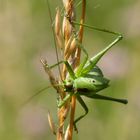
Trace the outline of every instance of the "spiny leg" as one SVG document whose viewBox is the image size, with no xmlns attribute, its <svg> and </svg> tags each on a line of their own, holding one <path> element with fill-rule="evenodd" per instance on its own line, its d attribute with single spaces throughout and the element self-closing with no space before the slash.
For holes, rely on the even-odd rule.
<svg viewBox="0 0 140 140">
<path fill-rule="evenodd" d="M 85 113 L 79 117 L 74 121 L 74 125 L 75 131 L 79 132 L 78 131 L 78 130 L 76 126 L 76 123 L 82 119 L 82 118 L 86 116 L 88 112 L 88 108 L 83 100 L 80 96 L 76 94 L 76 97 L 78 101 L 85 111 Z"/>
<path fill-rule="evenodd" d="M 115 32 L 105 29 L 103 29 L 96 27 L 85 24 L 82 24 L 75 21 L 70 21 L 71 23 L 77 25 L 81 25 L 88 28 L 103 32 L 110 34 L 117 35 L 118 37 L 113 41 L 104 49 L 101 51 L 96 55 L 89 60 L 86 64 L 86 65 L 82 71 L 81 70 L 81 69 L 79 70 L 80 72 L 78 72 L 77 76 L 83 76 L 87 74 L 87 73 L 93 69 L 93 68 L 101 58 L 110 48 L 116 44 L 121 40 L 122 40 L 123 36 L 119 33 Z"/>
<path fill-rule="evenodd" d="M 85 65 L 84 69 L 82 71 L 80 76 L 83 76 L 90 72 L 102 57 L 106 52 L 121 40 L 122 40 L 122 36 L 121 35 L 119 36 L 112 42 L 104 49 L 94 56 L 88 61 L 87 62 Z"/>
<path fill-rule="evenodd" d="M 82 45 L 82 44 L 79 43 L 79 46 L 83 51 L 86 55 L 86 57 L 84 61 L 79 67 L 76 73 L 76 75 L 77 77 L 86 75 L 86 74 L 92 70 L 97 63 L 107 51 L 121 40 L 123 39 L 121 38 L 123 38 L 121 34 L 119 33 L 104 29 L 96 28 L 98 27 L 91 26 L 84 24 L 78 23 L 74 21 L 70 20 L 69 16 L 66 16 L 71 24 L 73 25 L 74 24 L 82 26 L 93 29 L 99 31 L 100 31 L 111 34 L 119 36 L 116 39 L 110 43 L 106 48 L 101 51 L 96 55 L 93 57 L 88 61 L 87 62 L 88 56 L 88 55 L 86 51 Z M 74 29 L 73 33 L 75 34 L 75 38 L 77 41 L 78 43 L 78 37 L 76 36 L 76 32 Z"/>
<path fill-rule="evenodd" d="M 120 33 L 108 30 L 108 29 L 99 28 L 95 26 L 91 26 L 86 24 L 82 24 L 75 21 L 70 21 L 74 24 L 80 26 L 81 25 L 87 28 L 99 31 L 107 33 L 112 34 L 119 36 L 122 36 Z"/>
<path fill-rule="evenodd" d="M 95 99 L 105 100 L 112 101 L 124 104 L 127 104 L 128 102 L 129 101 L 125 99 L 121 99 L 110 97 L 97 94 L 93 94 L 87 97 Z"/>
</svg>

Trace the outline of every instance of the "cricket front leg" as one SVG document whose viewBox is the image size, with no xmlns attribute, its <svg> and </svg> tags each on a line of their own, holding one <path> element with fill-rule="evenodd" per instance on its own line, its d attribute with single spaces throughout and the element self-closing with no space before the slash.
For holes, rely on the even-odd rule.
<svg viewBox="0 0 140 140">
<path fill-rule="evenodd" d="M 66 95 L 62 100 L 58 100 L 58 105 L 57 103 L 58 108 L 60 108 L 65 105 L 67 101 L 71 99 L 71 97 L 73 94 L 74 93 L 70 93 Z"/>
<path fill-rule="evenodd" d="M 58 93 L 60 89 L 59 88 L 59 82 L 58 81 L 53 74 L 51 70 L 51 69 L 47 63 L 47 61 L 42 59 L 40 60 L 43 65 L 45 72 L 48 74 L 49 78 L 50 81 L 52 85 L 57 91 Z"/>
<path fill-rule="evenodd" d="M 41 60 L 41 62 L 43 65 L 46 72 L 50 75 L 51 75 L 52 79 L 54 76 L 52 78 L 52 74 L 51 69 L 52 69 L 57 66 L 63 63 L 65 64 L 71 78 L 73 79 L 77 78 L 75 76 L 75 74 L 71 66 L 68 61 L 64 60 L 63 61 L 59 61 L 59 62 L 51 66 L 48 66 L 47 61 L 45 60 Z"/>
</svg>

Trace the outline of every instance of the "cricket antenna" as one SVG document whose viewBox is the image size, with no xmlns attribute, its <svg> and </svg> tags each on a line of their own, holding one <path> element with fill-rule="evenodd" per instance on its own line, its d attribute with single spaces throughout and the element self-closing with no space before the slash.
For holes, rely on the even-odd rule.
<svg viewBox="0 0 140 140">
<path fill-rule="evenodd" d="M 38 91 L 33 95 L 26 100 L 25 102 L 21 104 L 21 106 L 25 106 L 27 104 L 35 97 L 40 94 L 44 91 L 52 87 L 51 85 L 49 86 L 48 86 L 44 88 L 43 88 Z"/>
<path fill-rule="evenodd" d="M 46 0 L 48 8 L 49 15 L 51 23 L 51 30 L 52 28 L 54 42 L 55 48 L 56 57 L 57 63 L 59 62 L 59 58 L 57 46 L 56 41 L 55 32 L 53 26 L 53 21 L 50 7 L 49 2 L 50 1 Z M 61 72 L 60 65 L 58 65 L 58 69 L 60 76 L 61 82 L 62 80 L 62 76 Z"/>
</svg>

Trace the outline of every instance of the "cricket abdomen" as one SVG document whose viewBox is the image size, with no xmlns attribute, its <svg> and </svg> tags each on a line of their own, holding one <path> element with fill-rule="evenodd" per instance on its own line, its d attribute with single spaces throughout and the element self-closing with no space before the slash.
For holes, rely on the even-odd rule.
<svg viewBox="0 0 140 140">
<path fill-rule="evenodd" d="M 93 76 L 92 74 L 92 78 L 88 77 L 80 77 L 74 80 L 73 85 L 73 89 L 74 87 L 77 91 L 81 91 L 85 92 L 84 91 L 86 92 L 91 91 L 96 93 L 97 92 L 107 87 L 108 87 L 109 81 L 109 80 L 103 77 L 99 76 Z"/>
</svg>

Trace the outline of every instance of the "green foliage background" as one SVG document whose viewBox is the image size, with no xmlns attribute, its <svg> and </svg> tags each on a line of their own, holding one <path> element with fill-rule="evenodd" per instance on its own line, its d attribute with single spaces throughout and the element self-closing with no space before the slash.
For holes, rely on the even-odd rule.
<svg viewBox="0 0 140 140">
<path fill-rule="evenodd" d="M 31 102 L 23 106 L 20 105 L 38 90 L 48 85 L 49 85 L 48 79 L 39 61 L 40 57 L 45 57 L 51 65 L 56 62 L 55 57 L 54 44 L 52 34 L 50 27 L 50 21 L 46 4 L 46 0 L 26 0 L 22 1 L 16 0 L 0 0 L 0 140 L 50 140 L 55 139 L 49 128 L 47 120 L 47 113 L 49 109 L 56 123 L 57 123 L 56 95 L 54 89 L 49 89 L 33 99 Z M 126 106 L 114 103 L 103 101 L 97 101 L 84 98 L 89 108 L 89 114 L 78 124 L 79 134 L 74 133 L 74 140 L 82 140 L 86 139 L 91 140 L 139 140 L 140 136 L 139 129 L 140 131 L 140 93 L 139 79 L 140 61 L 140 40 L 139 42 L 140 35 L 140 20 L 139 16 L 140 10 L 140 1 L 136 0 L 87 0 L 87 6 L 86 23 L 92 25 L 112 30 L 119 31 L 124 35 L 124 40 L 122 41 L 113 48 L 104 56 L 99 65 L 104 70 L 104 74 L 111 80 L 110 87 L 100 93 L 107 95 L 120 98 L 128 98 L 129 102 Z M 84 45 L 91 56 L 104 47 L 114 38 L 107 34 L 85 29 Z M 58 5 L 62 7 L 61 0 L 50 1 L 53 18 L 55 15 L 55 9 Z M 76 116 L 82 113 L 81 106 L 77 105 Z M 80 7 L 76 7 L 79 14 L 80 14 Z"/>
</svg>

